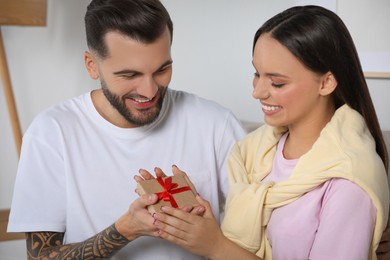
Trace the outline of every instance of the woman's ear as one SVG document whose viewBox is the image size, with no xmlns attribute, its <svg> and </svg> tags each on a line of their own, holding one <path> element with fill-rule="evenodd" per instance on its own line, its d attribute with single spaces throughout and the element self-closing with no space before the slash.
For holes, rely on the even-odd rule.
<svg viewBox="0 0 390 260">
<path fill-rule="evenodd" d="M 93 54 L 85 50 L 84 57 L 85 66 L 90 76 L 93 80 L 97 80 L 99 77 L 99 75 L 97 67 L 96 59 Z"/>
<path fill-rule="evenodd" d="M 322 82 L 320 90 L 320 95 L 326 96 L 329 95 L 334 92 L 338 84 L 337 80 L 331 72 L 328 72 L 324 74 L 322 78 Z"/>
</svg>

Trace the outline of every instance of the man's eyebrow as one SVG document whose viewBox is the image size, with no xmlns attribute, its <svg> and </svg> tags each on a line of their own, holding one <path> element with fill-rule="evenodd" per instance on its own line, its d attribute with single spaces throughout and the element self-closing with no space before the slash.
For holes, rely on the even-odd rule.
<svg viewBox="0 0 390 260">
<path fill-rule="evenodd" d="M 114 75 L 119 75 L 136 74 L 140 74 L 142 73 L 136 70 L 126 69 L 122 70 L 113 72 Z M 171 60 L 169 60 L 165 62 L 156 70 L 158 71 L 162 69 L 167 66 L 171 65 L 174 62 Z"/>
<path fill-rule="evenodd" d="M 112 73 L 115 75 L 119 75 L 134 74 L 139 74 L 140 72 L 135 70 L 123 69 L 125 70 L 122 70 L 118 71 Z"/>
</svg>

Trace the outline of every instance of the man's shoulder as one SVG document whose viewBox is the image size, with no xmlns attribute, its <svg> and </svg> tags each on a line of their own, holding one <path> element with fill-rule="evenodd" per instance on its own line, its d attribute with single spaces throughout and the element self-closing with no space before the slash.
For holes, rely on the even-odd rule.
<svg viewBox="0 0 390 260">
<path fill-rule="evenodd" d="M 38 114 L 38 116 L 50 116 L 54 114 L 60 114 L 73 113 L 78 110 L 82 108 L 84 109 L 86 104 L 86 101 L 88 93 L 83 94 L 78 96 L 65 99 L 56 104 L 50 106 L 45 109 Z"/>
<path fill-rule="evenodd" d="M 54 125 L 63 124 L 70 120 L 67 119 L 73 119 L 80 116 L 80 114 L 85 113 L 85 100 L 88 94 L 87 93 L 79 96 L 66 99 L 56 104 L 50 106 L 46 108 L 37 115 L 33 120 L 29 128 L 39 128 L 44 127 L 49 128 Z"/>
</svg>

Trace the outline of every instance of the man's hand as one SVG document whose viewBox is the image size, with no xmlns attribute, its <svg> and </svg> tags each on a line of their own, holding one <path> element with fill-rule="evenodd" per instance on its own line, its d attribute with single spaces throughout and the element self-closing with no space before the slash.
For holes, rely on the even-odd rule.
<svg viewBox="0 0 390 260">
<path fill-rule="evenodd" d="M 150 173 L 146 170 L 144 169 L 140 169 L 139 172 L 140 175 L 135 175 L 134 178 L 137 183 L 142 182 L 140 181 L 154 179 L 155 177 Z M 155 167 L 154 170 L 156 177 L 166 177 L 165 173 L 159 168 L 157 167 Z"/>
<path fill-rule="evenodd" d="M 131 204 L 128 210 L 115 224 L 115 226 L 119 233 L 121 234 L 129 240 L 133 240 L 142 235 L 158 236 L 157 232 L 157 228 L 153 225 L 154 219 L 147 210 L 147 206 L 157 203 L 158 198 L 156 194 L 146 194 L 141 196 Z"/>
</svg>

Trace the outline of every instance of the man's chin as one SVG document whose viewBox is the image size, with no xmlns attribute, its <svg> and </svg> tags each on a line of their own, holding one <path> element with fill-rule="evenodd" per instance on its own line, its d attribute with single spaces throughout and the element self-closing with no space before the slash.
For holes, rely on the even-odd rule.
<svg viewBox="0 0 390 260">
<path fill-rule="evenodd" d="M 160 111 L 155 111 L 155 113 L 151 114 L 138 116 L 137 118 L 127 118 L 127 121 L 130 123 L 139 127 L 143 126 L 148 125 L 156 121 L 159 115 Z"/>
</svg>

